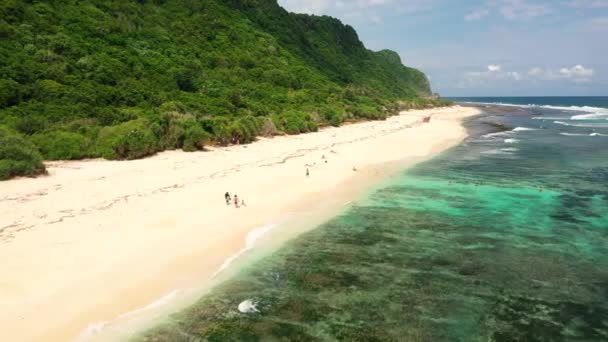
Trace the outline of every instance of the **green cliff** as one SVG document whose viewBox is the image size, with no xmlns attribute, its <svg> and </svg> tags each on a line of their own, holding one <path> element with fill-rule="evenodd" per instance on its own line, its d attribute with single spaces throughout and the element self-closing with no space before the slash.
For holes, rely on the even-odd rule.
<svg viewBox="0 0 608 342">
<path fill-rule="evenodd" d="M 432 93 L 426 77 L 417 70 L 403 66 L 397 54 L 390 51 L 373 52 L 364 47 L 353 28 L 333 18 L 288 13 L 273 0 L 147 0 L 133 1 L 83 0 L 29 1 L 3 0 L 0 4 L 0 139 L 0 179 L 37 173 L 43 170 L 40 159 L 75 159 L 93 157 L 112 159 L 139 158 L 162 150 L 180 148 L 188 151 L 200 149 L 207 143 L 222 144 L 250 142 L 260 135 L 295 134 L 312 131 L 323 125 L 338 125 L 345 120 L 382 119 L 398 111 L 397 101 L 411 108 L 440 103 L 424 98 Z"/>
</svg>

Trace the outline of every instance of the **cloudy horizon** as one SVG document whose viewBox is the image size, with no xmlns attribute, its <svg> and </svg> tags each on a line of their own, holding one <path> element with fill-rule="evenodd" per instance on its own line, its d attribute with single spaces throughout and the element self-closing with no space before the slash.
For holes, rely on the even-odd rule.
<svg viewBox="0 0 608 342">
<path fill-rule="evenodd" d="M 435 91 L 444 96 L 535 96 L 550 95 L 557 96 L 608 95 L 608 0 L 465 0 L 456 2 L 445 0 L 364 0 L 342 1 L 318 0 L 278 0 L 281 5 L 292 12 L 334 16 L 356 29 L 361 39 L 369 49 L 378 50 L 386 48 L 398 52 L 405 64 L 419 69 L 427 74 Z"/>
</svg>

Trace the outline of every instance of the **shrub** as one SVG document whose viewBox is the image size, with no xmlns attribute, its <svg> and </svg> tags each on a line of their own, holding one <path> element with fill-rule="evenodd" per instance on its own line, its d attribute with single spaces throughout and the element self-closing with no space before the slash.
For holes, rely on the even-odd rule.
<svg viewBox="0 0 608 342">
<path fill-rule="evenodd" d="M 37 99 L 42 100 L 48 100 L 58 98 L 64 95 L 66 91 L 63 85 L 53 80 L 39 80 L 34 86 L 34 94 Z"/>
<path fill-rule="evenodd" d="M 272 120 L 276 127 L 280 130 L 288 134 L 296 134 L 314 131 L 318 129 L 317 125 L 309 114 L 300 111 L 294 110 L 290 110 L 280 115 L 273 115 Z"/>
<path fill-rule="evenodd" d="M 134 159 L 143 157 L 156 153 L 158 145 L 156 136 L 148 126 L 147 120 L 141 119 L 126 122 L 119 125 L 101 128 L 97 142 L 97 151 L 103 158 L 110 159 Z"/>
<path fill-rule="evenodd" d="M 267 118 L 261 118 L 260 129 L 260 135 L 265 136 L 272 136 L 277 134 L 277 129 L 275 125 L 271 119 Z"/>
<path fill-rule="evenodd" d="M 157 138 L 159 150 L 180 148 L 183 146 L 184 136 L 184 127 L 187 122 L 196 122 L 191 118 L 175 112 L 170 112 L 160 115 L 156 115 L 152 117 L 148 126 L 150 128 Z"/>
<path fill-rule="evenodd" d="M 0 125 L 0 180 L 4 180 L 17 176 L 30 176 L 43 173 L 45 172 L 45 168 L 42 162 L 42 157 L 35 147 L 21 135 Z"/>
<path fill-rule="evenodd" d="M 43 130 L 48 123 L 48 122 L 45 118 L 31 114 L 30 115 L 26 115 L 19 118 L 16 123 L 16 127 L 20 132 L 25 134 L 30 135 Z"/>
<path fill-rule="evenodd" d="M 256 137 L 260 134 L 262 128 L 259 120 L 252 116 L 245 116 L 238 119 L 233 126 L 235 129 L 234 138 L 241 143 L 248 143 L 254 141 Z"/>
<path fill-rule="evenodd" d="M 173 120 L 168 123 L 168 125 L 160 132 L 160 136 L 157 132 L 157 129 L 155 129 L 155 133 L 159 138 L 159 149 L 174 149 L 183 147 L 184 137 L 184 124 L 180 121 Z"/>
<path fill-rule="evenodd" d="M 10 80 L 0 79 L 0 108 L 7 107 L 19 103 L 19 92 L 20 86 L 16 81 Z"/>
<path fill-rule="evenodd" d="M 338 112 L 336 109 L 329 107 L 327 108 L 323 108 L 322 112 L 322 116 L 323 120 L 333 126 L 338 126 L 344 121 L 344 117 L 342 113 Z"/>
<path fill-rule="evenodd" d="M 375 107 L 367 105 L 357 105 L 353 107 L 352 106 L 351 110 L 354 117 L 360 119 L 366 119 L 373 120 L 386 119 L 386 114 L 379 109 Z"/>
<path fill-rule="evenodd" d="M 32 140 L 46 160 L 68 160 L 84 158 L 90 156 L 89 151 L 91 143 L 90 139 L 80 134 L 76 133 L 60 131 L 55 131 L 51 132 L 46 132 L 32 136 Z"/>
<path fill-rule="evenodd" d="M 210 136 L 197 122 L 191 124 L 187 124 L 184 128 L 184 136 L 182 149 L 185 151 L 190 152 L 198 150 L 202 150 L 205 144 L 208 143 Z"/>
<path fill-rule="evenodd" d="M 102 108 L 97 114 L 97 118 L 102 126 L 107 126 L 116 125 L 128 121 L 135 120 L 140 114 L 135 111 L 124 110 L 120 110 L 112 108 Z"/>
<path fill-rule="evenodd" d="M 221 117 L 217 117 L 205 118 L 201 119 L 201 124 L 203 128 L 207 131 L 211 132 L 214 140 L 218 143 L 222 145 L 226 145 L 231 142 L 231 138 L 230 121 L 228 118 L 219 116 Z"/>
</svg>

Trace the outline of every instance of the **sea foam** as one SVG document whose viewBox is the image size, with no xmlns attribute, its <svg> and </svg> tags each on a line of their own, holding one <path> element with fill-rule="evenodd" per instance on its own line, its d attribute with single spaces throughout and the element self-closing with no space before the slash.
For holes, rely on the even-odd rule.
<svg viewBox="0 0 608 342">
<path fill-rule="evenodd" d="M 486 134 L 481 137 L 486 138 L 501 137 L 511 135 L 512 131 L 504 131 L 502 132 L 498 132 Z"/>
<path fill-rule="evenodd" d="M 593 133 L 588 134 L 576 133 L 572 133 L 562 132 L 564 133 L 560 133 L 560 135 L 569 136 L 587 136 L 591 137 L 600 136 L 604 136 L 604 137 L 608 136 L 607 134 L 603 134 L 595 132 Z"/>
<path fill-rule="evenodd" d="M 77 342 L 87 341 L 95 335 L 100 333 L 109 324 L 118 320 L 136 315 L 146 311 L 161 307 L 172 301 L 180 291 L 178 290 L 173 290 L 164 296 L 145 306 L 122 314 L 111 320 L 91 323 L 81 333 L 75 340 Z M 214 273 L 214 277 L 229 267 L 231 263 L 246 252 L 254 248 L 259 240 L 271 230 L 276 227 L 276 223 L 259 227 L 252 230 L 248 233 L 245 239 L 245 247 L 225 260 L 218 270 Z M 255 305 L 254 304 L 253 309 L 255 309 Z"/>
<path fill-rule="evenodd" d="M 560 110 L 569 111 L 588 112 L 590 113 L 600 111 L 606 111 L 607 109 L 602 107 L 582 106 L 557 106 L 549 105 L 527 104 L 513 104 L 498 102 L 474 102 L 468 101 L 470 102 L 462 102 L 472 104 L 491 105 L 510 107 L 531 108 L 542 108 Z"/>
<path fill-rule="evenodd" d="M 531 131 L 538 130 L 534 128 L 522 127 L 517 127 L 512 130 L 508 131 L 506 131 L 496 132 L 483 135 L 482 138 L 506 137 L 510 136 L 515 133 L 520 132 L 527 131 Z"/>
<path fill-rule="evenodd" d="M 241 302 L 238 306 L 238 310 L 242 313 L 256 313 L 260 311 L 257 308 L 257 303 L 252 299 L 248 299 Z"/>
<path fill-rule="evenodd" d="M 481 155 L 493 158 L 510 159 L 518 158 L 517 157 L 514 152 L 514 150 L 504 149 L 494 149 L 492 150 L 488 150 L 481 152 Z"/>
<path fill-rule="evenodd" d="M 584 114 L 572 116 L 570 119 L 573 120 L 608 120 L 608 111 L 604 112 L 596 112 L 589 114 Z"/>
<path fill-rule="evenodd" d="M 490 155 L 510 155 L 513 154 L 507 151 L 504 151 L 500 149 L 494 149 L 492 150 L 488 150 L 481 152 L 481 154 Z"/>
<path fill-rule="evenodd" d="M 254 248 L 258 240 L 268 233 L 268 232 L 276 227 L 276 224 L 269 224 L 254 229 L 250 231 L 247 235 L 245 239 L 245 247 L 234 254 L 227 258 L 219 268 L 213 275 L 215 277 L 230 266 L 232 262 L 245 253 L 250 250 Z"/>
<path fill-rule="evenodd" d="M 533 120 L 570 120 L 570 117 L 544 117 L 541 116 L 537 117 L 532 117 Z"/>
<path fill-rule="evenodd" d="M 579 127 L 598 128 L 608 128 L 608 123 L 598 123 L 578 124 L 573 124 L 561 121 L 554 121 L 555 124 L 563 125 L 564 126 Z"/>
<path fill-rule="evenodd" d="M 107 321 L 103 321 L 91 323 L 87 326 L 75 340 L 75 342 L 87 341 L 95 335 L 100 333 L 108 325 L 118 320 L 136 315 L 146 311 L 161 307 L 167 304 L 173 300 L 175 296 L 179 293 L 179 290 L 173 290 L 160 298 L 152 302 L 145 306 L 122 314 L 111 320 Z"/>
<path fill-rule="evenodd" d="M 513 129 L 513 132 L 528 131 L 532 131 L 537 130 L 533 128 L 523 127 L 515 127 L 517 128 Z"/>
<path fill-rule="evenodd" d="M 560 135 L 569 136 L 589 136 L 586 134 L 570 133 L 560 133 Z"/>
<path fill-rule="evenodd" d="M 592 112 L 606 110 L 606 108 L 597 107 L 585 106 L 556 106 L 546 105 L 542 105 L 540 106 L 535 106 L 533 107 L 538 107 L 552 109 L 560 110 L 573 111 L 588 112 Z"/>
</svg>

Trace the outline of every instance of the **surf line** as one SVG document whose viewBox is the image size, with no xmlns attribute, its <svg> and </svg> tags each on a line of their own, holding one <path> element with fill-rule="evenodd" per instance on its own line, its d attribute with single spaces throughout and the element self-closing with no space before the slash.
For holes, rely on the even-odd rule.
<svg viewBox="0 0 608 342">
<path fill-rule="evenodd" d="M 113 319 L 105 321 L 101 321 L 88 324 L 88 325 L 74 341 L 75 342 L 83 342 L 88 340 L 97 334 L 101 333 L 105 327 L 119 320 L 133 316 L 149 310 L 159 308 L 167 304 L 176 297 L 180 290 L 173 290 L 168 293 L 160 298 L 154 301 L 143 307 L 135 309 L 131 311 L 121 314 L 117 316 Z"/>
<path fill-rule="evenodd" d="M 121 314 L 110 320 L 95 322 L 89 324 L 73 342 L 83 342 L 89 340 L 95 335 L 100 333 L 108 326 L 118 321 L 150 310 L 159 308 L 170 303 L 181 291 L 177 289 L 171 291 L 160 298 L 143 307 Z M 220 273 L 226 269 L 238 258 L 255 247 L 260 239 L 279 225 L 279 222 L 258 227 L 251 230 L 245 237 L 245 246 L 236 253 L 227 258 L 213 275 L 213 278 L 217 277 Z"/>
<path fill-rule="evenodd" d="M 216 272 L 213 273 L 213 279 L 226 269 L 238 258 L 255 247 L 258 240 L 264 236 L 278 225 L 278 223 L 273 223 L 258 227 L 250 231 L 247 235 L 245 239 L 245 246 L 240 250 L 226 259 Z"/>
</svg>

